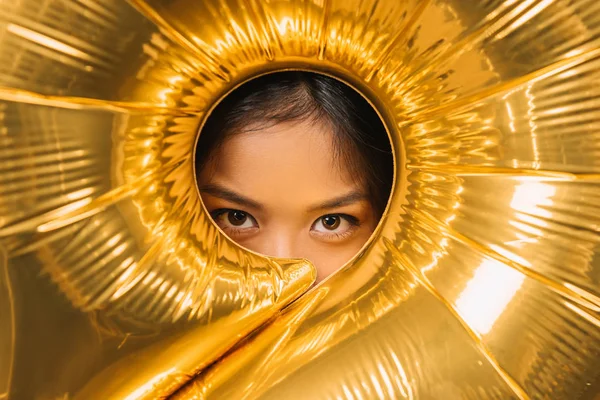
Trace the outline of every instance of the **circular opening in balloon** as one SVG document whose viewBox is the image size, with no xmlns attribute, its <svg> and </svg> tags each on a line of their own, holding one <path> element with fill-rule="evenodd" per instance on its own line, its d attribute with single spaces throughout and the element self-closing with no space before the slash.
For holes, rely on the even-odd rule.
<svg viewBox="0 0 600 400">
<path fill-rule="evenodd" d="M 360 93 L 342 81 L 324 74 L 293 70 L 262 75 L 239 86 L 221 100 L 206 119 L 197 142 L 195 153 L 195 172 L 199 191 L 205 210 L 219 229 L 234 242 L 246 249 L 263 255 L 281 258 L 304 258 L 313 263 L 317 270 L 317 281 L 322 280 L 349 262 L 370 240 L 387 208 L 394 181 L 394 155 L 387 130 L 378 113 Z"/>
</svg>

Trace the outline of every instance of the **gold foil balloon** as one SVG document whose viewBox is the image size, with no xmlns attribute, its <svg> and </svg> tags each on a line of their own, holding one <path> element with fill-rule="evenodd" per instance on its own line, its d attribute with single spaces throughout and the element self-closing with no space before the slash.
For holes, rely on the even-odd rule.
<svg viewBox="0 0 600 400">
<path fill-rule="evenodd" d="M 380 399 L 594 399 L 600 392 L 600 7 L 595 0 L 418 1 L 382 0 L 130 0 L 8 0 L 0 3 L 0 399 L 148 399 L 162 397 L 232 399 Z M 315 276 L 308 261 L 268 259 L 236 247 L 211 224 L 196 191 L 193 167 L 194 145 L 205 116 L 224 95 L 253 76 L 285 69 L 311 70 L 334 76 L 357 88 L 375 106 L 388 128 L 395 153 L 396 179 L 390 204 L 372 240 L 341 271 L 307 292 Z"/>
</svg>

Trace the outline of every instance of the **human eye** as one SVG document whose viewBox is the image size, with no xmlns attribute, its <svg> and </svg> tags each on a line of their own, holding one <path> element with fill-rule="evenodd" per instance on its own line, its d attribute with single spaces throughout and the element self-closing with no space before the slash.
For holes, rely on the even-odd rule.
<svg viewBox="0 0 600 400">
<path fill-rule="evenodd" d="M 211 216 L 217 225 L 226 233 L 231 236 L 247 234 L 255 232 L 258 228 L 258 224 L 255 218 L 250 214 L 241 210 L 231 209 L 218 209 L 211 212 Z"/>
<path fill-rule="evenodd" d="M 358 218 L 345 214 L 330 214 L 319 217 L 311 227 L 311 233 L 320 239 L 328 241 L 340 241 L 348 238 L 352 236 L 360 225 Z"/>
</svg>

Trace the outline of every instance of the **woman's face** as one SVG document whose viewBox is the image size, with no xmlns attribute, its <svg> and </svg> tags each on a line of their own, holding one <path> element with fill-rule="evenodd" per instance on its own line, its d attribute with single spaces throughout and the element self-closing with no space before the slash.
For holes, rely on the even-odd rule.
<svg viewBox="0 0 600 400">
<path fill-rule="evenodd" d="M 318 272 L 318 281 L 333 273 L 357 253 L 376 227 L 376 215 L 367 196 L 366 188 L 350 176 L 347 170 L 336 163 L 331 130 L 325 125 L 306 121 L 279 124 L 268 128 L 240 133 L 227 139 L 199 174 L 199 186 L 203 201 L 216 224 L 233 240 L 244 247 L 269 256 L 289 258 L 306 258 L 314 264 Z"/>
</svg>

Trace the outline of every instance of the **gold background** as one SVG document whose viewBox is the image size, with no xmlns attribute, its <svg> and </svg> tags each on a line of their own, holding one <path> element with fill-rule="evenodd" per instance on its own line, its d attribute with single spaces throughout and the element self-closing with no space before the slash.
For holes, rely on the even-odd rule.
<svg viewBox="0 0 600 400">
<path fill-rule="evenodd" d="M 600 7 L 595 0 L 458 1 L 294 0 L 130 0 L 10 0 L 0 2 L 0 349 L 0 399 L 100 398 L 149 399 L 174 394 L 180 398 L 236 398 L 591 399 L 600 392 L 600 128 Z M 376 106 L 391 133 L 397 168 L 393 197 L 373 240 L 344 269 L 280 311 L 309 288 L 316 273 L 306 260 L 272 260 L 240 249 L 213 227 L 201 205 L 194 182 L 193 153 L 198 130 L 207 112 L 225 93 L 256 75 L 283 69 L 304 69 L 330 74 L 356 87 Z M 250 340 L 241 339 L 261 326 Z"/>
</svg>

